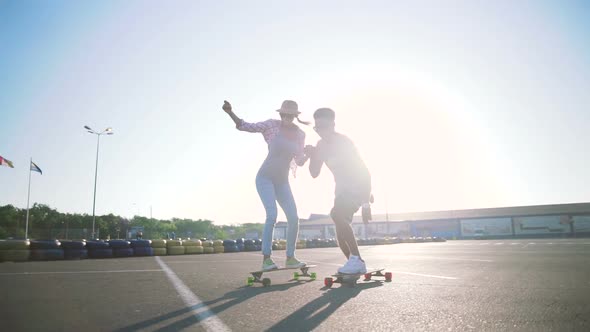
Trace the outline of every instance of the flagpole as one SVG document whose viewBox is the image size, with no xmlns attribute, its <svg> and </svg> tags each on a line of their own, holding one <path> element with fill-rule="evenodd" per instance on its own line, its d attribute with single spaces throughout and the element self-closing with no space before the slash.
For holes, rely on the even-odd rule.
<svg viewBox="0 0 590 332">
<path fill-rule="evenodd" d="M 29 207 L 30 197 L 31 177 L 31 170 L 32 158 L 31 156 L 29 167 L 29 181 L 28 188 L 27 207 L 26 219 L 25 234 L 25 239 L 28 239 L 28 233 L 29 213 Z"/>
</svg>

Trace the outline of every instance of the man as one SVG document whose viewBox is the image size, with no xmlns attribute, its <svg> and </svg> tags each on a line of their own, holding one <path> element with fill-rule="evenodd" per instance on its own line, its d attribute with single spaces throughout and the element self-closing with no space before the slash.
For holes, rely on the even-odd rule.
<svg viewBox="0 0 590 332">
<path fill-rule="evenodd" d="M 335 185 L 335 195 L 334 206 L 330 213 L 335 225 L 338 243 L 340 248 L 348 260 L 344 266 L 338 269 L 338 273 L 353 274 L 366 273 L 366 265 L 360 256 L 358 247 L 351 224 L 354 213 L 364 204 L 368 203 L 371 199 L 371 177 L 353 142 L 347 137 L 335 131 L 335 112 L 328 108 L 319 108 L 314 114 L 315 125 L 314 129 L 321 138 L 316 147 L 309 145 L 305 146 L 305 152 L 310 158 L 309 170 L 312 177 L 315 178 L 319 175 L 324 162 L 334 175 Z"/>
</svg>

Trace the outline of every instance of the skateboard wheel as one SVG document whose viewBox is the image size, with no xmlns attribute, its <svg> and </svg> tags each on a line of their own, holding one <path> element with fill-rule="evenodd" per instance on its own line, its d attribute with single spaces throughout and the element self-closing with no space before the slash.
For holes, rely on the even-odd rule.
<svg viewBox="0 0 590 332">
<path fill-rule="evenodd" d="M 390 272 L 386 272 L 385 275 L 385 280 L 387 281 L 391 281 L 392 279 L 392 273 Z"/>
<path fill-rule="evenodd" d="M 268 278 L 264 278 L 262 281 L 263 286 L 266 287 L 270 286 L 271 284 L 271 280 Z"/>
<path fill-rule="evenodd" d="M 311 280 L 316 280 L 317 276 L 316 272 L 312 272 L 310 276 Z"/>
<path fill-rule="evenodd" d="M 247 280 L 247 284 L 248 286 L 252 286 L 254 282 L 254 278 L 252 277 L 248 277 Z"/>
<path fill-rule="evenodd" d="M 329 277 L 326 277 L 324 280 L 324 285 L 329 288 L 331 288 L 333 284 L 333 278 Z"/>
<path fill-rule="evenodd" d="M 364 278 L 365 276 L 365 280 L 371 280 L 372 275 L 370 274 L 372 273 L 365 273 Z"/>
<path fill-rule="evenodd" d="M 299 274 L 298 272 L 294 272 L 293 275 L 293 279 L 295 280 L 299 280 Z"/>
</svg>

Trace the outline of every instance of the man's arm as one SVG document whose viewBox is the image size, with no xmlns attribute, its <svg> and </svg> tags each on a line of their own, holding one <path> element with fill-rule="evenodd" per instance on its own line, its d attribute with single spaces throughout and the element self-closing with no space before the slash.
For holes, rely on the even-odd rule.
<svg viewBox="0 0 590 332">
<path fill-rule="evenodd" d="M 310 159 L 310 163 L 309 168 L 310 174 L 313 178 L 317 178 L 319 175 L 324 162 L 321 156 L 320 149 L 318 148 L 320 145 L 318 142 L 318 146 L 315 147 L 311 145 L 307 145 L 305 148 L 305 153 Z"/>
</svg>

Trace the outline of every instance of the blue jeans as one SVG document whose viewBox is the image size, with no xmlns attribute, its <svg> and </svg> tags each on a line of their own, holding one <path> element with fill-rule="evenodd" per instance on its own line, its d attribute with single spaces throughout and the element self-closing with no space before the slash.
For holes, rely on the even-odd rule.
<svg viewBox="0 0 590 332">
<path fill-rule="evenodd" d="M 277 220 L 278 211 L 276 202 L 278 201 L 286 216 L 288 225 L 287 230 L 287 238 L 286 257 L 293 257 L 295 252 L 296 242 L 298 236 L 299 226 L 299 220 L 296 205 L 291 190 L 290 185 L 288 181 L 278 183 L 274 183 L 271 179 L 259 174 L 256 178 L 256 188 L 266 211 L 266 219 L 263 233 L 262 244 L 262 251 L 263 255 L 270 256 L 272 251 L 272 241 L 275 224 Z"/>
</svg>

